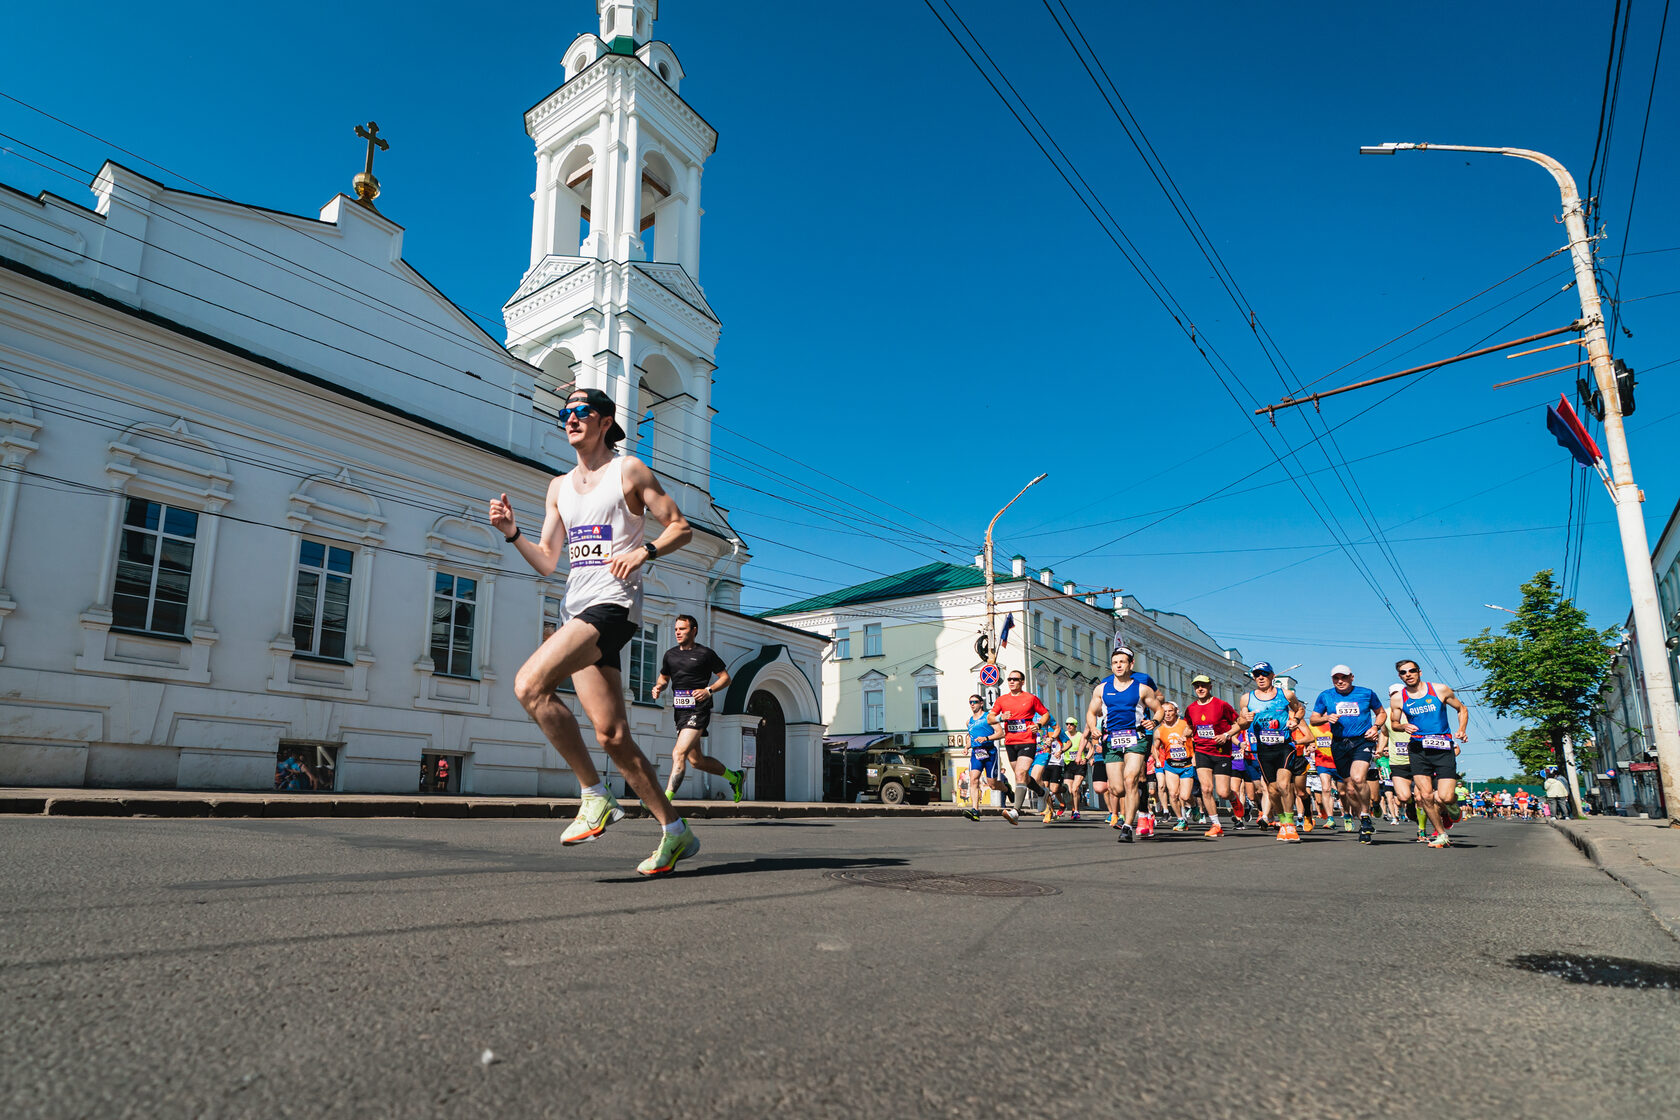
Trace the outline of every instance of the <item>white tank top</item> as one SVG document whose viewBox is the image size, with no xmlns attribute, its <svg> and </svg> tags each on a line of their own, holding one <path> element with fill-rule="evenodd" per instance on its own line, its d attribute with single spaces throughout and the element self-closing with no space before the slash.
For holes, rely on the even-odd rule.
<svg viewBox="0 0 1680 1120">
<path fill-rule="evenodd" d="M 614 576 L 606 563 L 616 553 L 636 550 L 644 545 L 643 519 L 632 514 L 623 494 L 622 457 L 615 457 L 601 474 L 590 493 L 578 494 L 573 481 L 576 472 L 569 473 L 558 488 L 556 506 L 567 533 L 569 570 L 564 608 L 567 619 L 594 605 L 617 604 L 628 608 L 631 620 L 640 622 L 643 583 L 640 568 L 626 581 Z"/>
</svg>

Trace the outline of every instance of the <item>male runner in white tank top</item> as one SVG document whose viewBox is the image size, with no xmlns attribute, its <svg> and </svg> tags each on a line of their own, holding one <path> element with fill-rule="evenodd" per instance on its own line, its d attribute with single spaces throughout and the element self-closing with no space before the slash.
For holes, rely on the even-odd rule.
<svg viewBox="0 0 1680 1120">
<path fill-rule="evenodd" d="M 670 872 L 679 860 L 698 853 L 700 843 L 666 798 L 653 766 L 629 735 L 619 656 L 640 622 L 642 566 L 682 547 L 692 539 L 692 528 L 646 464 L 629 455 L 615 456 L 613 446 L 625 437 L 612 400 L 600 389 L 577 389 L 571 393 L 559 419 L 578 460 L 574 470 L 554 478 L 546 491 L 544 524 L 538 541 L 521 534 L 505 493 L 489 503 L 488 518 L 540 575 L 551 575 L 563 553 L 570 557 L 563 623 L 519 670 L 515 680 L 515 694 L 580 781 L 583 800 L 576 818 L 561 838 L 568 845 L 594 840 L 624 814 L 601 780 L 581 736 L 578 722 L 554 690 L 568 675 L 597 740 L 624 775 L 630 787 L 664 827 L 660 846 L 637 869 L 646 876 Z M 665 527 L 655 542 L 643 542 L 643 513 L 650 513 Z"/>
</svg>

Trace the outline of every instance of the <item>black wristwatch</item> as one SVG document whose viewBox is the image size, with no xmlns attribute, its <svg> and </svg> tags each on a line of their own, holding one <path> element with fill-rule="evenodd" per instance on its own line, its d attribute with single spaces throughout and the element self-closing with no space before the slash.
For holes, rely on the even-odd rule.
<svg viewBox="0 0 1680 1120">
<path fill-rule="evenodd" d="M 658 554 L 657 545 L 651 542 L 644 543 L 644 548 L 647 554 L 647 561 L 651 561 L 657 558 Z"/>
</svg>

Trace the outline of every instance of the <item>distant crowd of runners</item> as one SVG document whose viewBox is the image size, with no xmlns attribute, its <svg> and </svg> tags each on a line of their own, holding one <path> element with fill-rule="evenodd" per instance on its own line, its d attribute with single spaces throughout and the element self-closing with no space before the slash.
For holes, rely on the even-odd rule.
<svg viewBox="0 0 1680 1120">
<path fill-rule="evenodd" d="M 1043 790 L 1043 820 L 1078 819 L 1084 783 L 1089 780 L 1122 844 L 1154 835 L 1158 828 L 1219 839 L 1230 826 L 1275 828 L 1278 842 L 1297 843 L 1316 827 L 1357 833 L 1361 843 L 1372 843 L 1377 812 L 1392 824 L 1416 822 L 1418 840 L 1434 848 L 1450 847 L 1449 830 L 1468 813 L 1528 816 L 1540 811 L 1539 798 L 1506 794 L 1510 804 L 1469 793 L 1460 783 L 1456 757 L 1468 737 L 1469 709 L 1448 685 L 1425 681 L 1415 659 L 1400 660 L 1386 700 L 1355 682 L 1351 667 L 1336 665 L 1330 683 L 1309 705 L 1279 682 L 1270 663 L 1252 666 L 1253 685 L 1235 707 L 1215 695 L 1210 677 L 1193 677 L 1194 699 L 1183 705 L 1165 696 L 1148 674 L 1133 672 L 1134 653 L 1120 646 L 1111 657 L 1112 673 L 1093 689 L 1083 728 L 1075 717 L 1058 724 L 1040 698 L 1026 691 L 1023 673 L 1010 671 L 1004 692 L 989 706 L 980 694 L 969 697 L 970 758 L 965 785 L 966 817 L 980 821 L 991 790 L 1005 793 L 999 814 L 1011 824 L 1019 824 L 1031 787 Z"/>
</svg>

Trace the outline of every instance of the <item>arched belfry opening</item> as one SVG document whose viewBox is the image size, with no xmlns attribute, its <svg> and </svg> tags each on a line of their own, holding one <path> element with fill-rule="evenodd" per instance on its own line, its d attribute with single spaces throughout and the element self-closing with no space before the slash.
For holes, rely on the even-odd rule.
<svg viewBox="0 0 1680 1120">
<path fill-rule="evenodd" d="M 565 156 L 556 174 L 552 194 L 552 242 L 550 251 L 570 255 L 577 255 L 589 237 L 591 218 L 590 206 L 595 166 L 594 153 L 588 144 L 578 144 Z"/>
<path fill-rule="evenodd" d="M 687 429 L 687 403 L 693 399 L 687 394 L 683 377 L 673 362 L 662 354 L 652 354 L 644 357 L 637 369 L 641 422 L 638 434 L 638 444 L 641 454 L 658 470 L 681 476 L 689 460 L 686 445 L 691 436 Z"/>
<path fill-rule="evenodd" d="M 669 161 L 659 151 L 649 151 L 643 162 L 639 211 L 642 215 L 639 230 L 646 258 L 651 261 L 675 261 L 677 257 L 677 238 L 681 212 L 678 197 L 678 178 Z"/>
</svg>

